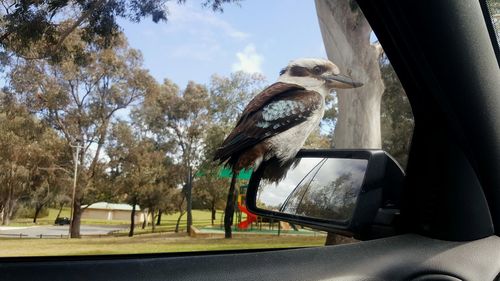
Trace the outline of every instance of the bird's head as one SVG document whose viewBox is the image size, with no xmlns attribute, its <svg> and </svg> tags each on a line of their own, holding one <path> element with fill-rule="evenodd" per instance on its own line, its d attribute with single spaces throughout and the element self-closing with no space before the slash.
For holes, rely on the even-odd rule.
<svg viewBox="0 0 500 281">
<path fill-rule="evenodd" d="M 278 81 L 288 83 L 294 83 L 302 86 L 308 89 L 314 90 L 318 90 L 322 89 L 328 92 L 332 91 L 334 89 L 341 89 L 356 88 L 362 86 L 363 84 L 355 81 L 351 78 L 345 75 L 341 75 L 339 69 L 335 64 L 328 60 L 323 59 L 305 58 L 304 58 L 291 61 L 286 68 L 282 69 Z"/>
</svg>

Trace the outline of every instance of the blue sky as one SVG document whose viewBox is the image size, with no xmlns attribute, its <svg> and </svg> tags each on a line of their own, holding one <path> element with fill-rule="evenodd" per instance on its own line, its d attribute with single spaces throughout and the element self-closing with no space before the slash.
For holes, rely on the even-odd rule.
<svg viewBox="0 0 500 281">
<path fill-rule="evenodd" d="M 326 57 L 316 15 L 314 1 L 292 0 L 283 1 L 271 0 L 250 0 L 242 1 L 240 6 L 234 4 L 224 5 L 224 13 L 214 13 L 210 9 L 202 8 L 200 1 L 188 0 L 185 5 L 168 4 L 169 22 L 156 24 L 145 18 L 141 23 L 120 22 L 132 48 L 138 49 L 143 53 L 144 65 L 159 82 L 168 77 L 183 88 L 190 79 L 199 83 L 208 83 L 211 75 L 215 73 L 225 75 L 237 70 L 262 73 L 270 83 L 276 80 L 279 72 L 290 60 L 301 57 Z"/>
</svg>

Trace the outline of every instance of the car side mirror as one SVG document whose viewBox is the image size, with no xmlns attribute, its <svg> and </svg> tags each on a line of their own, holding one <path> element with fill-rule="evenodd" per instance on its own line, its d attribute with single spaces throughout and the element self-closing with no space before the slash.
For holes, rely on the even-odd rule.
<svg viewBox="0 0 500 281">
<path fill-rule="evenodd" d="M 317 229 L 353 237 L 364 240 L 393 235 L 397 232 L 396 226 L 399 209 L 400 192 L 404 177 L 404 172 L 394 159 L 382 150 L 307 150 L 303 149 L 297 154 L 295 162 L 281 180 L 274 183 L 261 178 L 270 164 L 265 162 L 253 173 L 249 183 L 246 202 L 249 211 L 257 215 Z"/>
</svg>

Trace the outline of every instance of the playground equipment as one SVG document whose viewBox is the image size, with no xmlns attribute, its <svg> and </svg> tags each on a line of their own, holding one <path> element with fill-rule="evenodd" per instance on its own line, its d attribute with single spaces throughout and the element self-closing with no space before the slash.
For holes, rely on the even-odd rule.
<svg viewBox="0 0 500 281">
<path fill-rule="evenodd" d="M 239 190 L 237 200 L 237 208 L 238 206 L 237 213 L 238 221 L 240 221 L 237 226 L 240 230 L 244 229 L 248 229 L 248 228 L 252 223 L 257 221 L 257 216 L 249 212 L 245 206 L 245 202 L 246 192 L 248 185 L 242 185 Z M 237 179 L 242 180 L 249 180 L 252 174 L 252 170 L 242 170 L 238 175 Z M 224 168 L 219 171 L 219 177 L 224 178 L 232 178 L 232 173 L 231 169 Z M 241 215 L 242 213 L 246 214 L 246 220 L 241 221 Z M 200 177 L 204 173 L 199 173 Z"/>
<path fill-rule="evenodd" d="M 238 202 L 238 208 L 241 212 L 246 214 L 247 219 L 243 221 L 241 221 L 238 225 L 238 229 L 247 229 L 253 222 L 257 221 L 257 216 L 253 214 L 248 211 L 245 205 L 246 191 L 247 186 L 245 185 L 240 187 L 240 191 L 238 197 L 237 204 Z"/>
</svg>

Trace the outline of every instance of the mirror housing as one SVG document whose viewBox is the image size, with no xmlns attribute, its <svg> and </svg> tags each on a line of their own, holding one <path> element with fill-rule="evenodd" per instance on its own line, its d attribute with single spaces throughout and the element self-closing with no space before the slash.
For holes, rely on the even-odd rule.
<svg viewBox="0 0 500 281">
<path fill-rule="evenodd" d="M 248 210 L 256 215 L 305 226 L 346 236 L 351 236 L 360 240 L 366 240 L 393 235 L 397 233 L 397 218 L 399 214 L 401 189 L 405 175 L 402 169 L 390 155 L 381 150 L 326 149 L 319 150 L 301 149 L 295 158 L 344 159 L 362 159 L 367 160 L 365 175 L 356 198 L 351 217 L 345 220 L 334 220 L 294 214 L 271 210 L 267 210 L 257 207 L 257 198 L 262 176 L 268 165 L 265 161 L 252 175 L 247 192 L 246 203 Z M 288 173 L 294 173 L 292 168 Z"/>
</svg>

